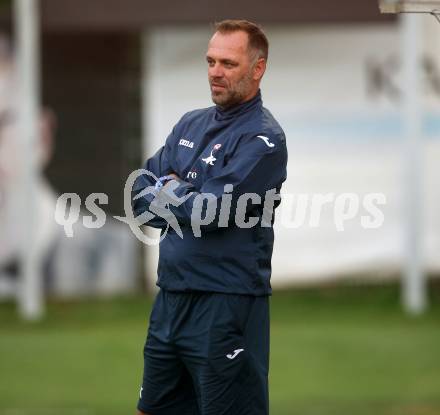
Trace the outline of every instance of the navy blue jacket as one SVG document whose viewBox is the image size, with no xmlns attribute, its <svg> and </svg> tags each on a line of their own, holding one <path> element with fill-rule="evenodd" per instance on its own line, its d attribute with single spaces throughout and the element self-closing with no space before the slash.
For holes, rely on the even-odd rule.
<svg viewBox="0 0 440 415">
<path fill-rule="evenodd" d="M 179 197 L 187 196 L 186 201 L 178 206 L 169 206 L 170 211 L 174 214 L 181 228 L 183 238 L 171 228 L 160 244 L 157 285 L 164 289 L 176 291 L 203 291 L 258 295 L 270 294 L 271 261 L 274 237 L 273 228 L 274 214 L 265 224 L 244 228 L 236 225 L 235 215 L 238 197 L 245 193 L 254 193 L 258 196 L 247 203 L 245 221 L 249 218 L 258 218 L 260 222 L 263 214 L 263 204 L 266 191 L 273 189 L 278 194 L 286 177 L 287 151 L 284 132 L 270 112 L 262 106 L 261 92 L 253 98 L 226 111 L 215 106 L 186 113 L 174 127 L 165 144 L 145 163 L 144 168 L 159 177 L 174 172 L 180 177 L 173 192 Z M 194 200 L 202 193 L 211 193 L 211 201 L 218 202 L 217 215 L 211 223 L 201 226 L 201 233 L 195 236 L 191 223 L 191 216 Z M 149 186 L 155 186 L 155 180 L 146 174 L 137 178 L 132 190 L 132 205 L 135 217 L 147 211 L 155 196 L 151 193 L 135 200 L 134 197 Z M 227 223 L 218 219 L 225 184 L 232 185 L 230 214 L 227 218 Z M 163 230 L 168 223 L 161 217 L 157 215 L 146 224 Z"/>
</svg>

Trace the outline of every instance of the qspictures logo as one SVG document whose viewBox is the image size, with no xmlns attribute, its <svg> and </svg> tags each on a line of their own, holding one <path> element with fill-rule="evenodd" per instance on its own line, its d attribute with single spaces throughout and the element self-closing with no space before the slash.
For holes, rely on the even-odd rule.
<svg viewBox="0 0 440 415">
<path fill-rule="evenodd" d="M 345 231 L 347 224 L 357 220 L 364 230 L 381 228 L 386 218 L 381 208 L 386 204 L 386 196 L 382 193 L 369 193 L 362 195 L 356 193 L 296 194 L 283 193 L 281 196 L 276 189 L 269 189 L 262 195 L 255 193 L 235 194 L 233 184 L 224 185 L 223 194 L 219 197 L 211 193 L 191 192 L 180 197 L 175 193 L 180 185 L 178 181 L 172 180 L 162 187 L 148 186 L 133 197 L 133 187 L 137 179 L 143 176 L 150 177 L 149 182 L 157 183 L 158 179 L 154 173 L 144 169 L 138 169 L 130 174 L 124 186 L 124 208 L 125 216 L 114 216 L 114 218 L 128 225 L 138 240 L 147 245 L 156 245 L 166 237 L 170 229 L 183 239 L 185 234 L 175 212 L 184 211 L 188 217 L 185 225 L 189 225 L 194 237 L 201 237 L 204 228 L 224 228 L 234 226 L 245 229 L 257 226 L 272 227 L 275 209 L 279 205 L 281 226 L 290 229 L 297 229 L 306 226 L 316 229 L 322 225 L 322 211 L 331 212 L 334 227 L 337 232 Z M 74 237 L 74 228 L 80 221 L 82 200 L 77 193 L 65 193 L 58 198 L 55 213 L 55 221 L 64 228 L 66 236 Z M 100 206 L 108 204 L 108 196 L 103 193 L 93 193 L 85 199 L 85 208 L 91 215 L 82 215 L 82 225 L 88 228 L 97 229 L 103 227 L 106 221 L 106 213 Z M 151 238 L 142 230 L 146 224 L 163 229 L 159 238 Z M 141 214 L 135 216 L 133 209 L 133 202 L 145 206 Z M 252 215 L 256 210 L 261 213 Z"/>
</svg>

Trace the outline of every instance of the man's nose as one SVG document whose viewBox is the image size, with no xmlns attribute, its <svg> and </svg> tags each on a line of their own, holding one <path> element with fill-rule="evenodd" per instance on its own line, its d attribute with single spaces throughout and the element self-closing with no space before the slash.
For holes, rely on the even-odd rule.
<svg viewBox="0 0 440 415">
<path fill-rule="evenodd" d="M 223 70 L 221 66 L 222 65 L 216 64 L 212 66 L 210 66 L 208 72 L 210 77 L 215 78 L 221 78 L 225 75 L 224 74 Z"/>
</svg>

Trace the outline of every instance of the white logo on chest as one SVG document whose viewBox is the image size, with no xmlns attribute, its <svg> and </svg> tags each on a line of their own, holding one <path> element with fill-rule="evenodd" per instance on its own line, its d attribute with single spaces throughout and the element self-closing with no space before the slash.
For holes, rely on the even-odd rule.
<svg viewBox="0 0 440 415">
<path fill-rule="evenodd" d="M 183 138 L 181 139 L 180 140 L 178 144 L 189 148 L 193 148 L 194 146 L 194 142 L 192 142 Z"/>
<path fill-rule="evenodd" d="M 273 143 L 269 142 L 269 138 L 261 135 L 258 135 L 257 137 L 262 139 L 268 147 L 272 148 L 276 145 Z"/>
<path fill-rule="evenodd" d="M 186 178 L 196 179 L 197 177 L 197 172 L 195 171 L 189 171 L 187 174 Z"/>
<path fill-rule="evenodd" d="M 211 151 L 210 156 L 206 157 L 207 158 L 202 158 L 202 162 L 203 161 L 208 165 L 213 165 L 216 160 L 218 160 L 214 157 L 213 153 L 221 147 L 221 144 L 215 144 L 212 150 Z"/>
</svg>

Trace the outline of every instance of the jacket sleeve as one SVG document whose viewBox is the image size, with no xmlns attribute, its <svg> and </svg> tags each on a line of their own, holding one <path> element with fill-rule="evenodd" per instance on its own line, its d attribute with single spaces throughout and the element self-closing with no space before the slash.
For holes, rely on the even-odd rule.
<svg viewBox="0 0 440 415">
<path fill-rule="evenodd" d="M 174 128 L 172 132 L 168 137 L 166 142 L 152 157 L 147 160 L 142 168 L 153 174 L 144 173 L 138 176 L 132 188 L 131 195 L 131 203 L 134 216 L 137 217 L 147 212 L 150 214 L 150 218 L 146 224 L 147 225 L 152 227 L 161 229 L 166 227 L 167 223 L 165 219 L 152 213 L 149 209 L 151 203 L 154 199 L 154 194 L 152 191 L 156 183 L 156 179 L 172 172 L 172 168 L 169 159 L 169 141 L 172 137 L 174 133 Z M 138 195 L 145 190 L 149 190 L 148 187 L 152 190 L 139 198 Z"/>
<path fill-rule="evenodd" d="M 209 179 L 204 183 L 198 192 L 191 183 L 178 179 L 179 186 L 174 189 L 174 193 L 179 199 L 186 198 L 184 202 L 177 206 L 170 205 L 170 209 L 180 224 L 191 225 L 191 216 L 195 199 L 202 194 L 211 194 L 210 202 L 217 207 L 215 218 L 210 224 L 200 226 L 202 230 L 210 231 L 218 228 L 220 202 L 225 190 L 225 185 L 232 185 L 231 200 L 231 208 L 228 220 L 229 225 L 234 217 L 236 204 L 240 196 L 246 193 L 258 194 L 262 201 L 267 191 L 272 190 L 279 192 L 281 185 L 286 178 L 287 152 L 284 134 L 270 137 L 268 142 L 255 135 L 243 136 L 236 150 L 218 175 Z M 247 204 L 246 212 L 255 209 L 255 205 Z"/>
</svg>

